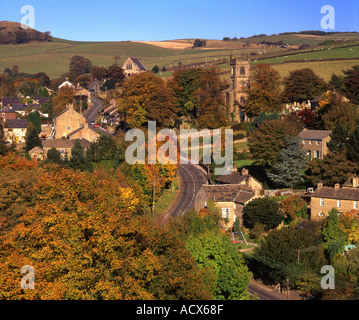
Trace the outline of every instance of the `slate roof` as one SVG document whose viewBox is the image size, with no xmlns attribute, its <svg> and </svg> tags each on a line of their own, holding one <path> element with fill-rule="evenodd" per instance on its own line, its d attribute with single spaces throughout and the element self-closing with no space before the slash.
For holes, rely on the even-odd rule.
<svg viewBox="0 0 359 320">
<path fill-rule="evenodd" d="M 71 149 L 75 146 L 75 142 L 78 140 L 59 139 L 49 139 L 44 141 L 43 140 L 42 144 L 44 148 L 54 148 L 52 147 L 59 148 L 71 148 Z M 91 146 L 91 142 L 83 138 L 84 139 L 78 139 L 80 142 L 82 147 L 84 148 L 88 148 Z"/>
<path fill-rule="evenodd" d="M 323 187 L 315 190 L 315 191 L 311 196 L 311 197 L 320 198 L 335 199 L 342 200 L 348 200 L 359 201 L 359 188 L 341 188 L 337 189 L 329 187 Z"/>
<path fill-rule="evenodd" d="M 316 140 L 322 140 L 327 137 L 331 135 L 332 131 L 318 130 L 304 130 L 297 136 L 301 139 Z"/>
<path fill-rule="evenodd" d="M 1 109 L 1 113 L 16 113 L 13 109 L 9 107 L 4 107 L 6 108 Z"/>
<path fill-rule="evenodd" d="M 215 181 L 216 183 L 227 184 L 240 184 L 247 179 L 248 179 L 252 176 L 248 175 L 242 175 L 241 173 L 237 172 L 232 172 L 232 173 L 228 175 L 224 175 L 217 177 Z"/>
<path fill-rule="evenodd" d="M 19 98 L 17 97 L 2 97 L 2 102 L 3 106 L 6 106 L 11 105 L 15 103 L 19 103 Z"/>
<path fill-rule="evenodd" d="M 243 204 L 250 200 L 255 195 L 253 189 L 250 187 L 242 185 L 204 185 L 203 187 L 209 199 L 211 199 L 217 202 L 234 202 Z"/>
<path fill-rule="evenodd" d="M 143 71 L 147 71 L 147 70 L 144 66 L 139 58 L 134 58 L 132 57 L 130 58 L 135 65 L 141 70 Z"/>
<path fill-rule="evenodd" d="M 7 119 L 4 127 L 8 129 L 26 129 L 27 127 L 27 120 L 25 119 Z"/>
</svg>

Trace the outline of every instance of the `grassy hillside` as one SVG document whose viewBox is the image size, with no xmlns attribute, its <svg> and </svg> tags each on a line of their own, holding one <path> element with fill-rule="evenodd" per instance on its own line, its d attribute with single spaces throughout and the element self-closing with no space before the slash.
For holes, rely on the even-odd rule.
<svg viewBox="0 0 359 320">
<path fill-rule="evenodd" d="M 130 56 L 141 58 L 147 69 L 151 70 L 154 65 L 158 65 L 160 68 L 197 63 L 214 62 L 224 58 L 228 60 L 231 54 L 258 54 L 253 57 L 253 65 L 260 62 L 272 64 L 284 75 L 297 68 L 311 67 L 326 80 L 330 77 L 333 72 L 339 72 L 357 64 L 355 60 L 322 62 L 326 59 L 359 59 L 359 47 L 353 46 L 359 44 L 355 42 L 343 48 L 337 48 L 346 44 L 338 44 L 333 47 L 319 50 L 318 44 L 329 38 L 337 40 L 359 40 L 359 34 L 345 33 L 329 35 L 331 37 L 296 34 L 277 35 L 254 37 L 233 41 L 207 40 L 207 48 L 192 48 L 195 39 L 188 39 L 154 42 L 89 42 L 71 41 L 55 38 L 51 42 L 43 41 L 34 41 L 22 44 L 0 44 L 0 71 L 18 64 L 21 72 L 33 73 L 44 72 L 52 78 L 58 77 L 68 71 L 71 57 L 75 55 L 81 55 L 91 60 L 93 65 L 108 67 L 114 63 L 114 55 L 121 56 L 120 65 Z M 288 44 L 296 45 L 305 43 L 314 46 L 318 46 L 314 52 L 296 51 L 291 48 L 274 47 L 258 48 L 257 44 L 262 41 L 273 42 L 283 41 Z M 3 26 L 9 28 L 19 28 L 15 23 L 7 23 Z M 221 70 L 229 73 L 229 65 L 222 65 Z M 170 76 L 170 73 L 166 73 L 161 76 Z M 316 60 L 311 63 L 307 60 Z M 261 60 L 255 61 L 256 58 Z"/>
</svg>

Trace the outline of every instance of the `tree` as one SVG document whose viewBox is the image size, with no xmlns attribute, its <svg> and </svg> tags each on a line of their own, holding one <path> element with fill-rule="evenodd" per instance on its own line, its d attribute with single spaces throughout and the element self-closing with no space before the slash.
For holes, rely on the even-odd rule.
<svg viewBox="0 0 359 320">
<path fill-rule="evenodd" d="M 4 156 L 8 154 L 10 150 L 10 148 L 7 144 L 6 140 L 5 139 L 5 135 L 4 130 L 3 123 L 4 122 L 0 121 L 0 156 Z"/>
<path fill-rule="evenodd" d="M 115 65 L 112 65 L 107 68 L 107 74 L 108 80 L 112 80 L 115 84 L 121 86 L 123 83 L 126 77 L 123 69 L 119 66 Z"/>
<path fill-rule="evenodd" d="M 26 152 L 28 152 L 37 146 L 42 147 L 42 144 L 40 139 L 36 128 L 35 127 L 32 122 L 29 122 L 28 125 L 25 140 L 25 148 Z"/>
<path fill-rule="evenodd" d="M 297 221 L 299 217 L 300 218 L 307 219 L 308 217 L 307 208 L 307 204 L 300 196 L 296 195 L 292 195 L 281 202 L 281 208 L 284 213 L 293 221 Z"/>
<path fill-rule="evenodd" d="M 308 161 L 305 151 L 301 149 L 300 140 L 296 137 L 291 137 L 289 136 L 285 138 L 285 148 L 280 151 L 277 164 L 273 168 L 272 172 L 268 172 L 267 174 L 271 181 L 276 185 L 280 187 L 291 187 L 299 185 L 304 182 L 301 171 L 305 168 L 305 166 Z"/>
<path fill-rule="evenodd" d="M 107 135 L 101 135 L 100 138 L 93 142 L 92 143 L 90 148 L 88 151 L 88 155 L 90 159 L 94 162 L 99 162 L 103 160 L 112 160 L 114 157 L 116 153 L 117 149 L 116 144 L 114 140 L 111 136 Z"/>
<path fill-rule="evenodd" d="M 47 152 L 46 162 L 51 163 L 57 164 L 61 164 L 62 163 L 61 152 L 57 150 L 57 149 L 53 147 Z"/>
<path fill-rule="evenodd" d="M 89 73 L 91 72 L 92 64 L 90 60 L 82 56 L 80 56 L 76 55 L 72 57 L 70 63 L 70 72 L 74 73 L 76 76 L 84 74 Z"/>
<path fill-rule="evenodd" d="M 131 128 L 140 127 L 150 120 L 159 121 L 161 125 L 175 120 L 176 113 L 174 109 L 173 101 L 170 93 L 167 89 L 166 84 L 162 79 L 151 73 L 141 73 L 133 76 L 124 84 L 121 96 L 118 102 L 120 114 L 124 117 L 126 122 Z"/>
<path fill-rule="evenodd" d="M 268 231 L 275 228 L 282 222 L 284 218 L 279 209 L 279 205 L 274 199 L 270 198 L 257 198 L 248 203 L 244 208 L 243 212 L 243 216 L 245 227 L 253 228 L 257 222 L 265 226 Z"/>
<path fill-rule="evenodd" d="M 312 223 L 309 228 L 304 229 L 286 228 L 278 229 L 271 232 L 258 248 L 255 249 L 250 262 L 250 269 L 266 283 L 275 284 L 280 283 L 282 287 L 286 283 L 286 279 L 289 279 L 291 284 L 295 287 L 296 283 L 301 280 L 301 276 L 305 274 L 315 276 L 317 285 L 317 290 L 319 290 L 320 278 L 317 276 L 320 271 L 322 266 L 327 264 L 327 260 L 324 254 L 323 248 L 317 245 L 321 242 L 320 235 L 320 224 L 316 223 Z M 302 251 L 301 249 L 308 249 Z"/>
<path fill-rule="evenodd" d="M 214 274 L 217 278 L 216 283 L 215 298 L 219 300 L 240 300 L 249 299 L 247 288 L 249 284 L 251 274 L 250 274 L 241 254 L 239 254 L 228 237 L 218 232 L 206 232 L 208 233 L 203 233 L 196 237 L 192 237 L 187 243 L 187 247 L 201 270 L 206 268 L 214 272 Z"/>
<path fill-rule="evenodd" d="M 258 163 L 267 169 L 269 169 L 275 166 L 278 160 L 279 153 L 285 146 L 285 139 L 288 135 L 291 136 L 297 136 L 299 132 L 295 127 L 290 125 L 284 120 L 267 120 L 259 125 L 257 129 L 252 131 L 249 133 L 248 142 L 250 150 L 254 159 L 258 160 Z"/>
<path fill-rule="evenodd" d="M 56 115 L 60 114 L 65 108 L 67 104 L 73 103 L 74 101 L 74 95 L 75 93 L 73 88 L 69 86 L 63 86 L 59 91 L 53 98 L 53 110 Z"/>
<path fill-rule="evenodd" d="M 347 101 L 345 99 L 343 96 L 335 92 L 328 91 L 324 96 L 322 100 L 319 104 L 319 107 L 317 111 L 317 116 L 319 124 L 326 130 L 333 130 L 337 124 L 341 123 L 348 132 L 352 132 L 356 126 L 356 122 L 358 118 L 356 109 L 354 105 Z"/>
<path fill-rule="evenodd" d="M 40 113 L 36 110 L 37 111 L 30 112 L 28 115 L 27 120 L 33 124 L 36 129 L 38 134 L 40 134 L 41 130 L 41 118 Z"/>
<path fill-rule="evenodd" d="M 156 74 L 158 74 L 160 70 L 159 66 L 157 65 L 156 65 L 152 68 L 152 72 Z"/>
<path fill-rule="evenodd" d="M 71 155 L 69 163 L 70 167 L 76 170 L 85 171 L 90 171 L 94 168 L 92 168 L 92 164 L 88 156 L 85 156 L 85 153 L 83 148 L 81 145 L 80 140 L 76 140 L 74 147 L 71 150 Z"/>
<path fill-rule="evenodd" d="M 344 83 L 345 90 L 344 91 L 345 95 L 351 100 L 351 102 L 357 105 L 359 104 L 359 93 L 358 95 L 359 89 L 359 65 L 355 65 L 350 69 L 344 71 L 345 78 Z"/>
<path fill-rule="evenodd" d="M 346 154 L 346 150 L 348 137 L 348 133 L 341 123 L 338 123 L 336 127 L 334 129 L 330 136 L 330 140 L 327 144 L 328 150 L 332 153 L 342 153 Z"/>
<path fill-rule="evenodd" d="M 344 249 L 345 240 L 345 236 L 343 231 L 341 230 L 338 219 L 338 211 L 334 208 L 329 212 L 329 216 L 324 226 L 322 231 L 323 239 L 326 245 L 330 258 L 332 258 Z"/>
<path fill-rule="evenodd" d="M 289 102 L 294 102 L 296 101 L 301 103 L 313 99 L 328 89 L 328 87 L 324 80 L 315 74 L 313 70 L 309 68 L 306 68 L 293 71 L 291 71 L 289 76 L 284 79 L 284 95 L 285 99 Z"/>
<path fill-rule="evenodd" d="M 298 116 L 306 127 L 309 127 L 314 123 L 315 119 L 315 113 L 310 110 L 307 108 L 304 109 L 298 112 Z"/>
<path fill-rule="evenodd" d="M 356 127 L 356 128 L 349 137 L 347 141 L 347 156 L 348 160 L 349 160 L 356 163 L 357 164 L 359 164 L 359 126 Z"/>
<path fill-rule="evenodd" d="M 15 183 L 21 179 L 23 188 L 17 191 L 18 204 L 11 203 L 12 207 L 28 204 L 20 196 L 33 202 L 22 213 L 21 219 L 16 221 L 6 232 L 1 228 L 0 239 L 1 245 L 0 268 L 0 299 L 75 300 L 123 300 L 127 299 L 192 300 L 214 299 L 204 281 L 205 274 L 199 270 L 182 242 L 148 218 L 137 214 L 139 201 L 130 188 L 121 186 L 121 182 L 112 176 L 96 173 L 90 175 L 66 169 L 59 171 L 50 166 L 34 171 L 22 171 L 5 186 L 0 178 L 0 194 L 4 195 L 7 188 L 14 194 Z M 36 271 L 36 290 L 22 290 L 19 284 L 21 275 L 20 270 L 23 265 L 32 265 Z M 2 178 L 8 173 L 1 171 Z"/>
<path fill-rule="evenodd" d="M 329 153 L 322 159 L 314 159 L 308 163 L 307 169 L 305 173 L 305 178 L 308 185 L 312 186 L 316 186 L 320 182 L 327 186 L 333 186 L 338 183 L 342 184 L 355 172 L 359 169 L 357 164 L 348 160 L 345 154 L 341 153 L 334 153 L 336 154 Z"/>
<path fill-rule="evenodd" d="M 253 114 L 257 115 L 262 112 L 281 111 L 281 104 L 280 77 L 279 72 L 274 69 L 268 64 L 258 64 L 254 69 L 251 74 L 251 86 L 247 89 L 248 96 L 248 100 L 246 106 L 246 111 Z"/>
<path fill-rule="evenodd" d="M 194 42 L 193 46 L 194 48 L 199 47 L 206 47 L 207 43 L 205 40 L 196 39 Z"/>
<path fill-rule="evenodd" d="M 91 70 L 91 73 L 94 78 L 100 81 L 107 77 L 107 72 L 108 72 L 106 68 L 98 66 L 93 66 Z"/>
</svg>

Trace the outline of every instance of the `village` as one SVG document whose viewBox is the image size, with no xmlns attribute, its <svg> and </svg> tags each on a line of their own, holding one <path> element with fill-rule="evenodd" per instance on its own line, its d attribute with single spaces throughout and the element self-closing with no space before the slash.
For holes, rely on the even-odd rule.
<svg viewBox="0 0 359 320">
<path fill-rule="evenodd" d="M 200 38 L 153 42 L 147 41 L 112 43 L 85 43 L 53 38 L 50 32 L 20 31 L 18 23 L 0 22 L 0 44 L 5 50 L 40 50 L 42 59 L 59 59 L 59 69 L 44 62 L 51 74 L 29 64 L 6 64 L 0 75 L 0 241 L 4 244 L 0 261 L 0 299 L 59 300 L 195 300 L 207 301 L 246 300 L 357 300 L 359 276 L 357 261 L 359 253 L 359 60 L 356 33 L 333 33 L 321 31 L 254 35 L 248 38 L 226 37 L 221 40 L 208 40 Z M 37 277 L 16 285 L 24 268 Z M 329 282 L 323 285 L 323 270 L 329 270 Z"/>
</svg>

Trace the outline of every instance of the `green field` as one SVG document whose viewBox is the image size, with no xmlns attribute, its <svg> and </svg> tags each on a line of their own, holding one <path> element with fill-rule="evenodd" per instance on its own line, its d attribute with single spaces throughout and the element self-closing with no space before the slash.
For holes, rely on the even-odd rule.
<svg viewBox="0 0 359 320">
<path fill-rule="evenodd" d="M 342 48 L 337 47 L 346 45 L 342 43 L 329 48 L 319 47 L 312 52 L 301 51 L 293 55 L 293 49 L 279 48 L 280 47 L 262 49 L 254 48 L 239 48 L 242 42 L 279 41 L 295 44 L 305 43 L 315 45 L 325 40 L 327 37 L 288 35 L 274 36 L 258 37 L 226 42 L 215 40 L 209 40 L 207 49 L 188 49 L 183 50 L 163 48 L 149 44 L 126 41 L 122 42 L 78 42 L 54 38 L 52 42 L 34 42 L 18 45 L 0 45 L 0 71 L 18 64 L 20 72 L 32 73 L 45 72 L 51 78 L 57 78 L 68 71 L 71 58 L 75 55 L 81 55 L 91 60 L 93 65 L 107 67 L 113 64 L 115 55 L 120 56 L 120 66 L 130 56 L 140 58 L 148 70 L 152 69 L 154 65 L 158 65 L 161 69 L 175 67 L 179 65 L 200 64 L 207 62 L 216 62 L 224 58 L 228 60 L 231 54 L 238 55 L 265 52 L 261 55 L 253 56 L 252 66 L 258 63 L 270 63 L 279 71 L 282 76 L 286 76 L 290 71 L 300 68 L 309 67 L 326 80 L 330 79 L 332 73 L 338 73 L 351 67 L 359 62 L 354 60 L 359 58 L 359 49 L 358 42 L 354 42 Z M 330 37 L 339 39 L 351 37 L 352 41 L 358 41 L 359 37 L 357 34 L 339 34 Z M 229 79 L 229 64 L 220 66 L 224 79 Z M 328 59 L 343 59 L 353 59 L 345 61 L 321 61 Z M 171 73 L 167 72 L 160 75 L 164 78 L 170 77 Z"/>
</svg>

